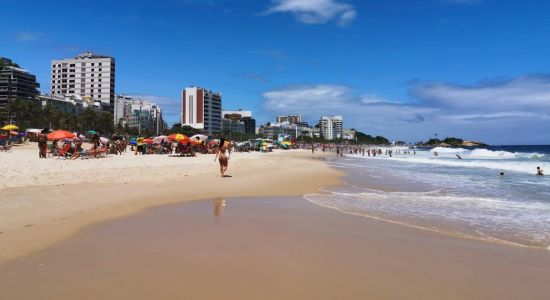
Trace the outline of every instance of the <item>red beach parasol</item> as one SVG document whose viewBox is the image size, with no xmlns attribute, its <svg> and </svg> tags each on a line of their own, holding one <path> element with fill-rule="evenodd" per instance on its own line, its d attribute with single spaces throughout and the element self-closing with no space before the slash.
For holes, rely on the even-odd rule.
<svg viewBox="0 0 550 300">
<path fill-rule="evenodd" d="M 147 138 L 148 139 L 145 139 L 142 141 L 146 144 L 150 144 L 148 145 L 153 144 L 154 140 L 153 142 L 153 139 Z"/>
<path fill-rule="evenodd" d="M 47 136 L 49 140 L 53 140 L 70 139 L 74 138 L 76 136 L 72 133 L 64 130 L 57 130 L 48 134 Z"/>
</svg>

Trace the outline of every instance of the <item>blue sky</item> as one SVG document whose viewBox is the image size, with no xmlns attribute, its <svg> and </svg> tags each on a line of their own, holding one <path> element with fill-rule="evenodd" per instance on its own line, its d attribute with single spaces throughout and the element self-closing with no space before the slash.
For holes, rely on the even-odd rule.
<svg viewBox="0 0 550 300">
<path fill-rule="evenodd" d="M 302 113 L 310 123 L 315 123 L 321 115 L 342 114 L 347 127 L 396 140 L 414 141 L 425 140 L 437 133 L 440 137 L 455 136 L 497 144 L 550 144 L 550 1 L 466 0 L 387 0 L 383 1 L 357 0 L 252 0 L 65 1 L 0 1 L 4 10 L 0 55 L 11 58 L 38 76 L 42 91 L 49 92 L 50 59 L 73 57 L 86 49 L 115 57 L 117 65 L 116 93 L 146 96 L 162 105 L 169 122 L 177 121 L 181 89 L 189 85 L 197 85 L 222 92 L 225 109 L 252 109 L 259 122 L 271 121 L 279 113 Z"/>
</svg>

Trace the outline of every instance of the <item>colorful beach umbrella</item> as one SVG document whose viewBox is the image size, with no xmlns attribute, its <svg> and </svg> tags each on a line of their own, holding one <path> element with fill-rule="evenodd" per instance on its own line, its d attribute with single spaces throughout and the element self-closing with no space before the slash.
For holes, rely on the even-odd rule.
<svg viewBox="0 0 550 300">
<path fill-rule="evenodd" d="M 173 134 L 166 137 L 170 140 L 179 142 L 184 141 L 190 140 L 189 139 L 186 135 L 180 134 Z"/>
<path fill-rule="evenodd" d="M 96 134 L 98 133 L 94 130 L 90 130 L 86 133 L 92 135 L 94 134 Z"/>
<path fill-rule="evenodd" d="M 9 132 L 10 135 L 15 136 L 19 134 L 17 131 L 13 131 L 13 130 Z"/>
<path fill-rule="evenodd" d="M 74 138 L 76 136 L 72 133 L 64 130 L 57 130 L 48 134 L 47 136 L 49 140 L 53 140 L 70 139 Z"/>
<path fill-rule="evenodd" d="M 143 141 L 145 144 L 149 144 L 149 145 L 154 143 L 153 139 L 147 138 L 148 139 L 144 139 Z"/>
<path fill-rule="evenodd" d="M 17 130 L 20 128 L 15 125 L 11 124 L 9 125 L 5 125 L 7 126 L 2 127 L 2 130 L 10 131 L 13 130 Z"/>
<path fill-rule="evenodd" d="M 105 144 L 109 142 L 109 139 L 108 139 L 104 137 L 100 137 L 100 142 L 103 144 Z"/>
<path fill-rule="evenodd" d="M 26 132 L 31 133 L 37 133 L 35 134 L 41 133 L 42 130 L 40 129 L 27 129 Z"/>
</svg>

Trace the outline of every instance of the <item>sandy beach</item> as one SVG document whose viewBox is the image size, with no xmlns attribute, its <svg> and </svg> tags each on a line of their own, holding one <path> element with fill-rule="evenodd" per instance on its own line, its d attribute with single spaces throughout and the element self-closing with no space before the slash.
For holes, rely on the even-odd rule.
<svg viewBox="0 0 550 300">
<path fill-rule="evenodd" d="M 62 161 L 37 159 L 34 147 L 26 146 L 0 156 L 3 186 L 0 191 L 0 290 L 7 299 L 34 299 L 45 296 L 57 299 L 214 299 L 549 299 L 550 291 L 546 283 L 550 281 L 550 255 L 548 251 L 526 249 L 458 238 L 347 214 L 318 206 L 303 199 L 304 194 L 318 192 L 321 187 L 340 185 L 343 173 L 330 167 L 323 156 L 317 153 L 314 159 L 309 151 L 283 151 L 272 153 L 233 153 L 230 162 L 229 178 L 220 178 L 212 154 L 191 158 L 124 155 L 95 160 Z"/>
<path fill-rule="evenodd" d="M 49 159 L 39 160 L 35 144 L 16 148 L 12 153 L 0 153 L 1 174 L 0 203 L 0 262 L 27 255 L 67 238 L 85 226 L 102 221 L 135 213 L 145 208 L 171 203 L 216 197 L 287 195 L 299 195 L 316 191 L 323 186 L 338 184 L 340 173 L 331 169 L 320 160 L 311 158 L 311 154 L 305 151 L 289 151 L 269 153 L 232 153 L 229 172 L 232 178 L 220 178 L 218 164 L 212 155 L 200 155 L 196 157 L 172 157 L 157 155 L 135 156 L 129 152 L 120 156 L 113 155 L 106 158 L 70 161 Z"/>
</svg>

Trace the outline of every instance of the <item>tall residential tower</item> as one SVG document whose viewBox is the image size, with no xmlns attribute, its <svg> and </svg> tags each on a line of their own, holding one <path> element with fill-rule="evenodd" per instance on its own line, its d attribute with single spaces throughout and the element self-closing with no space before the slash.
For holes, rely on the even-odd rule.
<svg viewBox="0 0 550 300">
<path fill-rule="evenodd" d="M 108 111 L 113 112 L 115 99 L 115 59 L 107 56 L 97 55 L 91 52 L 85 52 L 72 59 L 53 60 L 51 71 L 51 94 L 57 96 L 70 96 L 77 95 L 90 101 L 101 102 L 103 107 Z"/>
<path fill-rule="evenodd" d="M 222 132 L 222 94 L 198 87 L 189 87 L 182 91 L 182 109 L 181 120 L 182 126 L 190 126 L 194 128 L 203 130 L 209 134 L 218 133 Z"/>
</svg>

